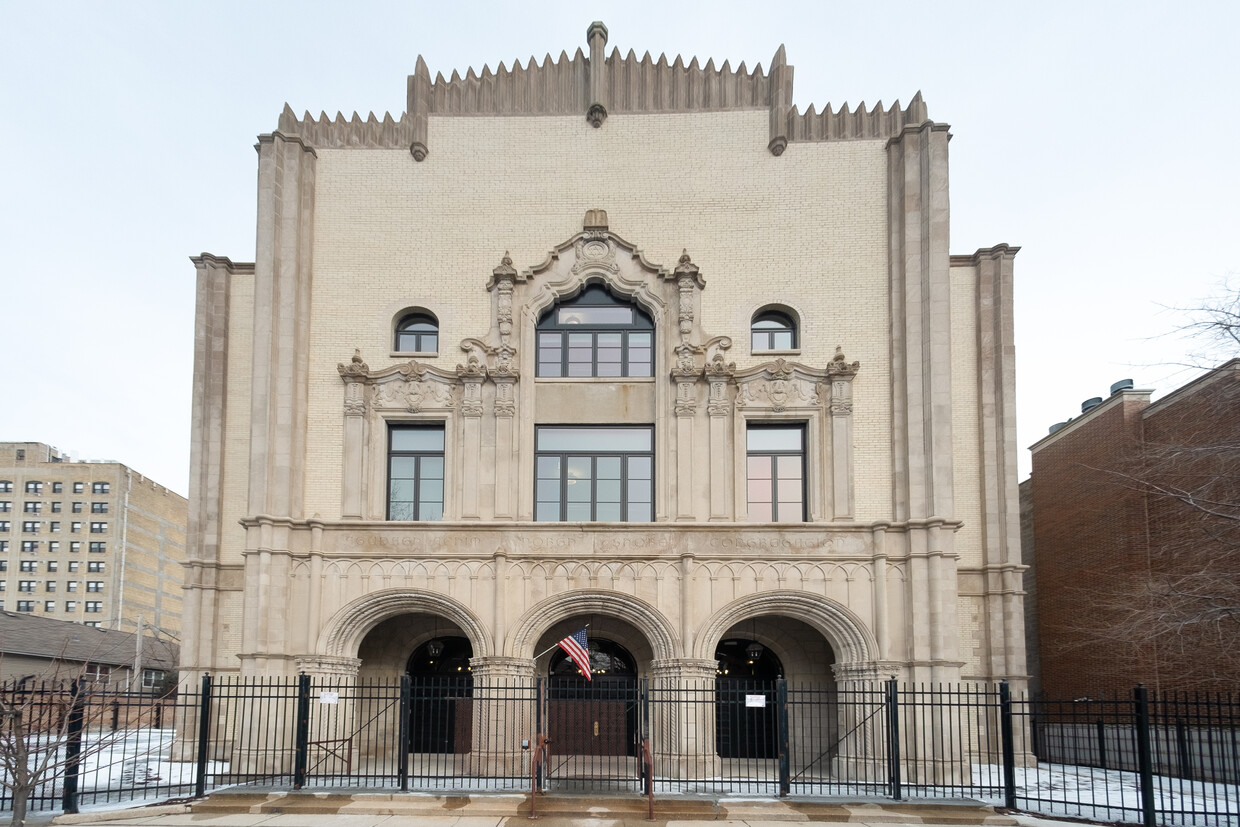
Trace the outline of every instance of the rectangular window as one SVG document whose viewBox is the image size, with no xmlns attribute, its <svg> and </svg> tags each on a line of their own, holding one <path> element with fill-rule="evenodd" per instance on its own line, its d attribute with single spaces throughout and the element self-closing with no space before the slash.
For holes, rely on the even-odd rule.
<svg viewBox="0 0 1240 827">
<path fill-rule="evenodd" d="M 89 553 L 105 553 L 107 549 L 106 548 L 106 541 L 94 541 L 89 543 Z"/>
<path fill-rule="evenodd" d="M 0 513 L 7 513 L 11 512 L 12 508 L 11 501 L 0 501 Z"/>
<path fill-rule="evenodd" d="M 34 593 L 36 586 L 36 581 L 30 580 L 20 580 L 19 583 L 18 591 L 23 592 L 27 592 Z"/>
<path fill-rule="evenodd" d="M 85 621 L 82 625 L 92 628 L 97 628 L 101 626 L 101 622 L 97 621 Z"/>
<path fill-rule="evenodd" d="M 8 570 L 8 560 L 0 560 L 0 572 L 4 572 Z"/>
<path fill-rule="evenodd" d="M 107 522 L 90 522 L 90 533 L 106 533 L 108 529 L 108 525 Z"/>
<path fill-rule="evenodd" d="M 41 523 L 37 521 L 23 521 L 22 528 L 22 533 L 39 533 L 41 527 Z"/>
<path fill-rule="evenodd" d="M 66 601 L 64 605 L 64 612 L 69 613 L 76 612 L 77 602 L 75 601 Z"/>
<path fill-rule="evenodd" d="M 72 513 L 82 513 L 83 507 L 83 503 L 79 501 L 72 502 L 71 509 Z"/>
<path fill-rule="evenodd" d="M 92 494 L 105 494 L 110 492 L 110 484 L 106 482 L 96 482 L 92 484 Z"/>
<path fill-rule="evenodd" d="M 59 494 L 63 492 L 63 484 L 60 482 L 53 482 L 52 485 L 52 493 Z"/>
<path fill-rule="evenodd" d="M 82 522 L 71 522 L 71 533 L 80 533 L 82 528 Z"/>
<path fill-rule="evenodd" d="M 84 489 L 84 484 L 81 482 L 75 482 L 72 489 L 74 494 L 79 494 L 83 493 Z"/>
<path fill-rule="evenodd" d="M 2 480 L 4 481 L 0 481 L 0 493 L 11 493 L 13 489 L 12 482 L 7 480 Z"/>
<path fill-rule="evenodd" d="M 50 503 L 50 509 L 52 513 L 60 513 L 62 510 L 62 503 L 59 501 L 54 501 Z"/>
<path fill-rule="evenodd" d="M 9 549 L 9 540 L 0 540 L 0 553 L 7 553 Z"/>
<path fill-rule="evenodd" d="M 69 551 L 72 553 L 76 553 L 80 552 L 81 546 L 81 541 L 71 541 L 69 545 Z"/>
<path fill-rule="evenodd" d="M 805 476 L 804 426 L 798 426 L 751 424 L 747 430 L 747 487 L 748 519 L 753 522 L 802 522 L 806 521 L 805 502 Z"/>
<path fill-rule="evenodd" d="M 165 679 L 165 673 L 163 670 L 149 669 L 144 669 L 142 679 L 142 688 L 145 690 L 151 690 L 157 688 Z"/>
<path fill-rule="evenodd" d="M 442 425 L 430 426 L 393 426 L 389 433 L 389 474 L 388 520 L 439 520 L 443 518 L 444 496 L 444 429 Z"/>
<path fill-rule="evenodd" d="M 103 683 L 107 683 L 110 677 L 110 667 L 96 664 L 87 664 L 83 669 L 83 678 L 88 681 Z M 91 611 L 89 602 L 87 605 L 87 612 Z"/>
<path fill-rule="evenodd" d="M 19 562 L 20 571 L 25 572 L 37 572 L 38 568 L 38 562 L 31 560 L 23 560 Z"/>
<path fill-rule="evenodd" d="M 85 604 L 85 612 L 90 613 L 102 613 L 102 601 L 87 601 Z"/>
<path fill-rule="evenodd" d="M 32 613 L 34 610 L 34 601 L 28 600 L 18 600 L 16 606 L 17 612 L 26 613 Z"/>
<path fill-rule="evenodd" d="M 10 529 L 10 525 L 9 521 L 0 521 L 0 532 L 8 533 Z"/>
<path fill-rule="evenodd" d="M 653 520 L 653 429 L 649 427 L 546 427 L 537 428 L 536 441 L 535 521 L 649 522 Z"/>
<path fill-rule="evenodd" d="M 0 578 L 0 592 L 6 591 L 7 586 L 7 581 Z"/>
<path fill-rule="evenodd" d="M 108 502 L 91 502 L 91 513 L 99 514 L 104 513 L 108 513 Z"/>
<path fill-rule="evenodd" d="M 59 551 L 60 543 L 59 541 L 48 541 L 48 551 L 54 553 Z"/>
<path fill-rule="evenodd" d="M 66 590 L 70 592 L 76 592 L 78 589 L 78 581 L 66 581 Z"/>
<path fill-rule="evenodd" d="M 21 551 L 24 553 L 37 553 L 39 549 L 39 541 L 22 541 L 22 546 Z"/>
<path fill-rule="evenodd" d="M 90 561 L 88 564 L 88 572 L 101 573 L 105 571 L 105 563 L 102 561 Z"/>
<path fill-rule="evenodd" d="M 26 513 L 32 513 L 37 514 L 41 512 L 42 508 L 42 502 L 36 501 L 26 501 L 22 510 Z"/>
<path fill-rule="evenodd" d="M 59 521 L 49 521 L 49 531 L 53 533 L 59 533 L 61 529 L 61 525 Z"/>
<path fill-rule="evenodd" d="M 78 561 L 70 561 L 68 564 L 68 571 L 72 573 L 76 573 L 79 569 L 79 565 Z"/>
<path fill-rule="evenodd" d="M 43 483 L 38 481 L 28 481 L 25 485 L 25 492 L 29 494 L 42 495 Z"/>
<path fill-rule="evenodd" d="M 49 581 L 45 581 L 45 592 L 56 592 L 56 581 L 52 580 L 47 580 Z"/>
<path fill-rule="evenodd" d="M 86 592 L 97 593 L 101 593 L 105 584 L 101 581 L 87 581 L 86 588 Z"/>
<path fill-rule="evenodd" d="M 58 565 L 57 561 L 48 561 L 46 564 L 46 570 L 50 573 L 56 572 L 58 569 Z"/>
<path fill-rule="evenodd" d="M 44 613 L 53 613 L 55 610 L 55 601 L 51 600 L 46 600 L 48 601 L 44 601 Z"/>
</svg>

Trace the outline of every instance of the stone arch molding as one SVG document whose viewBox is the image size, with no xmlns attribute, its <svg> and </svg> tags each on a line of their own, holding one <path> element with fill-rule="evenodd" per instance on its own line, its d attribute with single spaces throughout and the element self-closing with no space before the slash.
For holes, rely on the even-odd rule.
<svg viewBox="0 0 1240 827">
<path fill-rule="evenodd" d="M 458 625 L 470 640 L 475 657 L 488 657 L 494 652 L 494 645 L 489 633 L 477 616 L 462 603 L 436 592 L 421 590 L 395 589 L 369 594 L 352 601 L 336 612 L 328 621 L 319 637 L 316 654 L 337 657 L 356 657 L 361 641 L 370 630 L 386 619 L 402 614 L 425 612 L 437 614 Z"/>
<path fill-rule="evenodd" d="M 653 660 L 660 660 L 678 657 L 679 643 L 666 617 L 656 609 L 638 598 L 615 592 L 591 589 L 562 593 L 546 599 L 527 610 L 518 620 L 506 654 L 520 658 L 532 658 L 539 637 L 544 631 L 560 621 L 579 614 L 607 614 L 630 623 L 645 634 L 653 652 Z"/>
<path fill-rule="evenodd" d="M 713 658 L 715 649 L 727 629 L 742 621 L 761 616 L 779 615 L 801 620 L 821 632 L 835 651 L 838 663 L 867 663 L 873 660 L 878 647 L 876 640 L 857 615 L 841 605 L 821 596 L 800 592 L 782 590 L 761 593 L 737 600 L 712 615 L 697 637 L 695 658 Z"/>
</svg>

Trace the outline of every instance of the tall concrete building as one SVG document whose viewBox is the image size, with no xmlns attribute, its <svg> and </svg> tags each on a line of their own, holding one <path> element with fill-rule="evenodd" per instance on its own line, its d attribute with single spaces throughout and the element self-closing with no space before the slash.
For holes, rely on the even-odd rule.
<svg viewBox="0 0 1240 827">
<path fill-rule="evenodd" d="M 192 258 L 198 277 L 190 524 L 183 665 L 190 672 L 391 677 L 452 667 L 486 678 L 568 674 L 556 641 L 588 624 L 590 647 L 619 674 L 711 680 L 735 672 L 824 683 L 893 675 L 912 680 L 1025 679 L 1014 410 L 1012 271 L 1016 249 L 1003 244 L 964 255 L 949 254 L 948 124 L 933 120 L 920 96 L 887 107 L 791 107 L 793 71 L 780 47 L 767 68 L 606 54 L 607 28 L 594 23 L 577 55 L 444 77 L 417 60 L 403 114 L 352 118 L 283 114 L 258 141 L 257 260 L 247 264 L 209 253 Z"/>
<path fill-rule="evenodd" d="M 176 634 L 180 631 L 187 499 L 116 461 L 75 461 L 49 445 L 33 442 L 0 442 L 0 609 L 111 629 L 135 632 L 139 623 Z"/>
</svg>

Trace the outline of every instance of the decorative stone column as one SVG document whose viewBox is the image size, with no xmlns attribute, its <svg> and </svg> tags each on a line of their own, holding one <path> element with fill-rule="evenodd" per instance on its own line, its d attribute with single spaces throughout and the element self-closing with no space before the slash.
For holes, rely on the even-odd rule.
<svg viewBox="0 0 1240 827">
<path fill-rule="evenodd" d="M 677 363 L 671 374 L 677 388 L 677 395 L 675 400 L 677 465 L 676 482 L 676 520 L 681 521 L 695 520 L 694 505 L 694 495 L 696 488 L 694 484 L 694 420 L 698 410 L 697 384 L 701 377 L 694 356 L 695 348 L 687 343 L 682 343 L 676 347 Z"/>
<path fill-rule="evenodd" d="M 344 401 L 344 424 L 342 450 L 342 518 L 347 519 L 361 519 L 363 515 L 363 487 L 366 429 L 366 406 L 365 392 L 369 369 L 367 364 L 363 361 L 359 350 L 356 349 L 349 365 L 338 364 L 338 371 L 346 386 Z"/>
<path fill-rule="evenodd" d="M 513 479 L 513 461 L 516 435 L 514 422 L 517 407 L 516 386 L 519 376 L 517 364 L 517 350 L 512 343 L 513 315 L 513 299 L 517 272 L 507 251 L 494 271 L 489 286 L 496 292 L 496 315 L 501 344 L 495 352 L 496 364 L 489 374 L 495 386 L 494 414 L 495 422 L 494 515 L 496 519 L 514 519 L 518 506 L 512 495 L 518 488 Z"/>
<path fill-rule="evenodd" d="M 586 115 L 588 122 L 596 128 L 600 127 L 608 116 L 607 104 L 609 97 L 609 89 L 605 51 L 609 31 L 601 21 L 595 21 L 587 28 L 587 40 L 590 52 L 589 65 L 589 87 L 590 101 Z"/>
<path fill-rule="evenodd" d="M 515 776 L 528 775 L 529 754 L 519 749 L 523 739 L 533 742 L 537 735 L 534 729 L 537 718 L 537 703 L 534 659 L 497 656 L 471 658 L 470 664 L 473 681 L 472 710 L 472 742 L 473 766 L 478 774 Z"/>
<path fill-rule="evenodd" d="M 466 365 L 457 365 L 456 372 L 465 387 L 460 407 L 463 431 L 460 447 L 463 457 L 462 470 L 460 519 L 479 519 L 478 491 L 480 487 L 481 453 L 481 420 L 483 413 L 481 387 L 487 375 L 487 368 L 472 354 Z"/>
<path fill-rule="evenodd" d="M 685 780 L 713 778 L 719 775 L 721 764 L 716 751 L 716 721 L 715 686 L 718 664 L 714 659 L 683 658 L 651 661 L 648 674 L 652 692 L 665 692 L 666 703 L 652 703 L 649 736 L 657 773 L 664 777 Z"/>
<path fill-rule="evenodd" d="M 832 515 L 835 520 L 852 520 L 854 511 L 853 476 L 853 416 L 852 381 L 861 366 L 859 362 L 847 363 L 841 348 L 837 347 L 833 359 L 827 366 L 828 381 L 830 385 L 829 409 L 831 433 L 831 489 L 833 501 Z"/>
<path fill-rule="evenodd" d="M 703 372 L 709 388 L 707 408 L 709 421 L 710 521 L 728 521 L 732 518 L 729 506 L 731 495 L 730 470 L 732 466 L 727 448 L 727 438 L 731 425 L 730 418 L 734 407 L 728 396 L 727 387 L 732 380 L 735 372 L 735 363 L 726 363 L 721 348 L 709 355 Z"/>
</svg>

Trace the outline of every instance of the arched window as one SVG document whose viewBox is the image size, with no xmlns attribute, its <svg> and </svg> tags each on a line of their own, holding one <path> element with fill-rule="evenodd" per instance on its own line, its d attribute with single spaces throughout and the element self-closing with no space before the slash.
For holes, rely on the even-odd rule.
<svg viewBox="0 0 1240 827">
<path fill-rule="evenodd" d="M 751 326 L 751 351 L 793 350 L 798 346 L 797 327 L 792 317 L 786 312 L 768 309 L 760 312 L 754 316 Z"/>
<path fill-rule="evenodd" d="M 556 305 L 544 314 L 537 326 L 538 344 L 537 377 L 649 377 L 653 375 L 653 346 L 654 326 L 651 317 L 635 304 L 619 300 L 601 285 L 591 285 L 575 297 Z"/>
<path fill-rule="evenodd" d="M 396 326 L 394 349 L 399 352 L 422 353 L 438 353 L 438 322 L 434 316 L 424 311 L 416 311 L 403 316 Z"/>
</svg>

